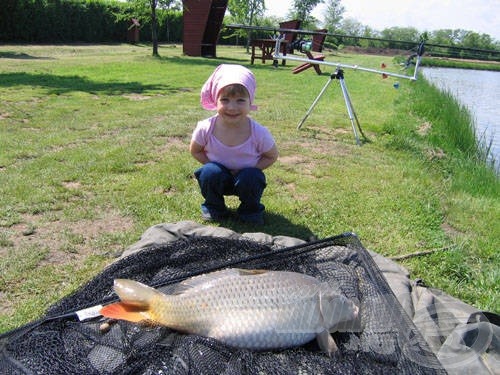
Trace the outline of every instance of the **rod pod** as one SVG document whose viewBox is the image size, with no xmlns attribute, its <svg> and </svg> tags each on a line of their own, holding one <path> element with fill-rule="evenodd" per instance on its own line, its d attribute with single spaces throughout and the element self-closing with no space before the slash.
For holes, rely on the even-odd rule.
<svg viewBox="0 0 500 375">
<path fill-rule="evenodd" d="M 306 120 L 312 112 L 314 108 L 322 96 L 327 89 L 334 80 L 338 80 L 341 88 L 344 100 L 353 131 L 356 142 L 358 145 L 362 145 L 360 140 L 357 129 L 365 140 L 367 139 L 363 132 L 361 127 L 357 116 L 351 101 L 345 81 L 344 77 L 344 73 L 342 69 L 337 68 L 335 72 L 330 75 L 329 79 L 324 86 L 318 95 L 315 99 L 302 120 L 298 123 L 297 129 L 300 129 Z"/>
</svg>

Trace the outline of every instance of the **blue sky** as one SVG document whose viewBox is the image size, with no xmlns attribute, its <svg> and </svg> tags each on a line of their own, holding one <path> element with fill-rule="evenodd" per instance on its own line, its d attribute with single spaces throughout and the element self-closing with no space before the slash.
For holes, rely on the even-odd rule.
<svg viewBox="0 0 500 375">
<path fill-rule="evenodd" d="M 374 1 L 360 0 L 341 0 L 341 4 L 345 7 L 344 18 L 352 18 L 379 31 L 392 26 L 407 27 L 414 27 L 420 31 L 431 31 L 441 29 L 463 29 L 488 34 L 495 39 L 500 41 L 500 0 L 378 0 Z M 293 1 L 289 0 L 266 0 L 265 3 L 269 14 L 280 16 L 287 13 Z M 317 19 L 321 19 L 324 6 L 318 6 L 313 13 Z"/>
</svg>

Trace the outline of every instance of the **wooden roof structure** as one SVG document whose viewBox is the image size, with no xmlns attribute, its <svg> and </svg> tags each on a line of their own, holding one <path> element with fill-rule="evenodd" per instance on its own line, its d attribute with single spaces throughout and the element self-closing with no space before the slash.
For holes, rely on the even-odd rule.
<svg viewBox="0 0 500 375">
<path fill-rule="evenodd" d="M 216 57 L 216 46 L 219 36 L 227 6 L 228 0 L 183 0 L 183 23 L 184 27 L 183 34 L 183 53 L 190 56 Z"/>
</svg>

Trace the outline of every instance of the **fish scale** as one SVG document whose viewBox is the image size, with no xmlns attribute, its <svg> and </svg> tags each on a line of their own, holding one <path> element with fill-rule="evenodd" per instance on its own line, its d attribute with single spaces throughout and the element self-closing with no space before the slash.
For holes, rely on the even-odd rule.
<svg viewBox="0 0 500 375">
<path fill-rule="evenodd" d="M 279 271 L 258 271 L 235 269 L 228 269 L 191 278 L 179 284 L 171 294 L 164 294 L 159 291 L 134 281 L 121 279 L 115 280 L 115 290 L 123 302 L 116 304 L 126 311 L 128 306 L 142 306 L 141 316 L 145 320 L 185 332 L 214 338 L 234 347 L 260 350 L 285 348 L 303 344 L 317 337 L 320 345 L 327 353 L 335 350 L 336 346 L 328 332 L 340 322 L 355 319 L 358 313 L 357 306 L 330 286 L 308 275 L 293 272 Z M 113 314 L 113 304 L 102 309 L 103 316 L 127 320 L 125 314 Z"/>
</svg>

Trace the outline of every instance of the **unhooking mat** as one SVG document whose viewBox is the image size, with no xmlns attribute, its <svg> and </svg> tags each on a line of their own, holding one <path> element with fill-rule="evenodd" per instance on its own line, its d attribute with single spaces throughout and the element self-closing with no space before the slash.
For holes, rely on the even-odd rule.
<svg viewBox="0 0 500 375">
<path fill-rule="evenodd" d="M 446 374 L 440 363 L 400 304 L 371 257 L 355 235 L 346 234 L 319 241 L 285 247 L 265 245 L 242 237 L 237 238 L 205 236 L 187 237 L 170 242 L 143 244 L 113 264 L 73 294 L 53 305 L 42 319 L 7 333 L 0 337 L 0 373 L 7 374 L 245 374 Z M 75 311 L 116 300 L 111 288 L 115 278 L 130 278 L 158 288 L 163 288 L 192 276 L 228 267 L 295 271 L 308 274 L 337 287 L 348 297 L 360 301 L 361 326 L 354 331 L 340 332 L 333 334 L 339 348 L 339 354 L 330 359 L 319 349 L 315 341 L 300 347 L 277 351 L 253 351 L 229 347 L 213 339 L 179 333 L 164 327 L 147 327 L 121 321 L 114 324 L 106 331 L 100 329 L 102 322 L 100 318 L 78 321 Z"/>
</svg>

